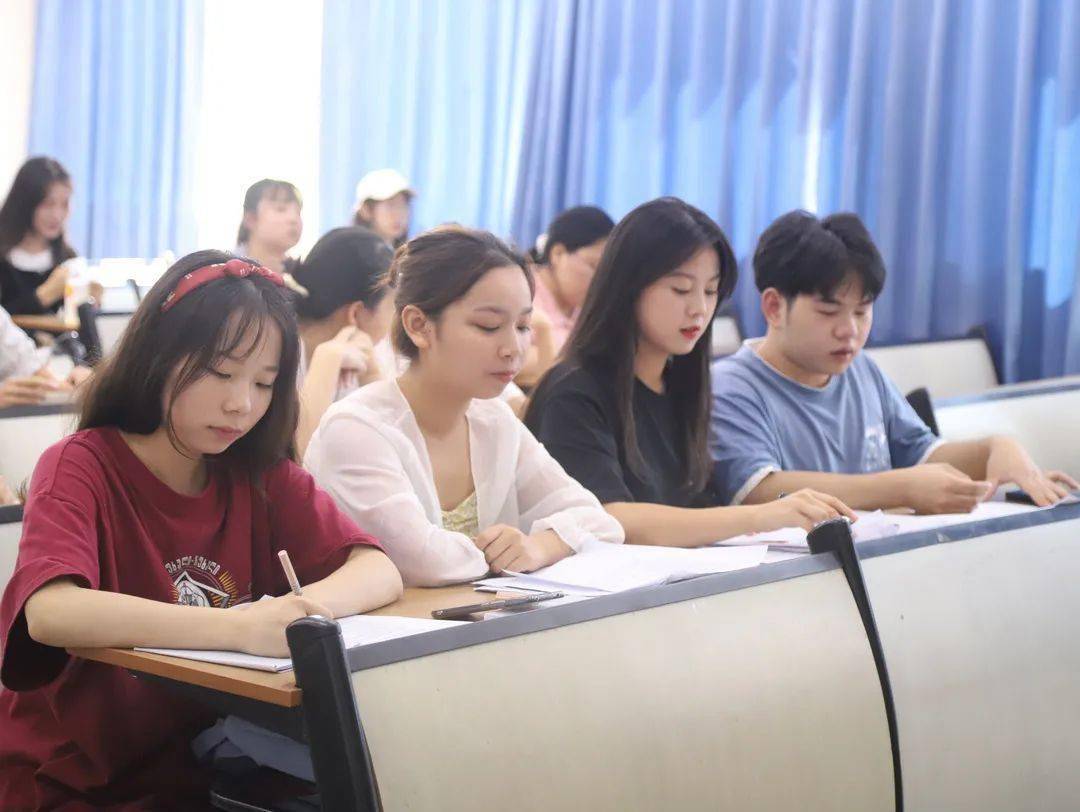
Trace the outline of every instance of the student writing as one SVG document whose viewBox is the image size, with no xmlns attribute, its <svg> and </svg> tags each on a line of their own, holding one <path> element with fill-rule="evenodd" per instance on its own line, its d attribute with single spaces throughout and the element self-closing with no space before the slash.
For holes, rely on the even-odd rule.
<svg viewBox="0 0 1080 812">
<path fill-rule="evenodd" d="M 187 742 L 213 718 L 179 697 L 112 666 L 69 658 L 65 647 L 145 646 L 236 650 L 271 656 L 286 656 L 285 626 L 311 612 L 331 617 L 367 611 L 397 598 L 401 580 L 389 559 L 289 457 L 298 408 L 295 384 L 299 347 L 293 310 L 277 273 L 213 250 L 186 256 L 169 269 L 142 301 L 113 355 L 91 381 L 77 432 L 45 451 L 32 477 L 16 569 L 0 603 L 3 691 L 0 695 L 0 807 L 6 809 L 99 807 L 185 808 L 206 802 L 206 775 L 195 766 Z M 303 597 L 290 596 L 275 552 L 287 550 L 305 587 Z"/>
</svg>

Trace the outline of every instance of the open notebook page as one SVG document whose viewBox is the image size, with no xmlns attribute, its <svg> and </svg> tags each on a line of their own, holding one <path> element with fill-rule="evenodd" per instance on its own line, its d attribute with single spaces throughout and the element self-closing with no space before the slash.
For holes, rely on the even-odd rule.
<svg viewBox="0 0 1080 812">
<path fill-rule="evenodd" d="M 562 591 L 569 595 L 596 596 L 640 587 L 672 582 L 700 575 L 719 573 L 756 566 L 762 562 L 767 550 L 762 546 L 724 548 L 710 547 L 690 549 L 637 545 L 619 545 L 601 542 L 589 542 L 578 553 L 532 573 L 482 579 L 475 584 L 510 589 L 549 591 Z"/>
<path fill-rule="evenodd" d="M 357 615 L 339 619 L 346 650 L 401 637 L 449 628 L 468 622 L 390 616 Z M 292 666 L 291 658 L 280 658 L 264 657 L 237 652 L 150 648 L 139 647 L 135 650 L 167 655 L 211 663 L 275 672 L 290 670 Z"/>
</svg>

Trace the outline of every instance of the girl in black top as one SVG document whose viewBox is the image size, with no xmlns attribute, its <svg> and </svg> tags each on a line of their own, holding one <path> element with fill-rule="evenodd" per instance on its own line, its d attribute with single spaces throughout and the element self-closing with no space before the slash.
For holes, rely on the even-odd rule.
<svg viewBox="0 0 1080 812">
<path fill-rule="evenodd" d="M 813 524 L 840 515 L 855 516 L 836 498 L 806 490 L 763 505 L 720 507 L 712 485 L 708 443 L 710 399 L 709 360 L 711 325 L 718 303 L 733 290 L 738 269 L 731 247 L 719 227 L 703 212 L 675 198 L 661 198 L 639 206 L 618 224 L 609 238 L 579 318 L 565 347 L 562 359 L 540 382 L 529 405 L 525 422 L 569 474 L 591 490 L 624 527 L 628 543 L 694 547 L 746 533 Z"/>
<path fill-rule="evenodd" d="M 0 305 L 13 316 L 56 314 L 62 306 L 68 275 L 67 267 L 62 264 L 77 255 L 66 240 L 65 231 L 72 192 L 71 178 L 62 165 L 53 159 L 41 156 L 29 159 L 20 168 L 0 209 Z"/>
</svg>

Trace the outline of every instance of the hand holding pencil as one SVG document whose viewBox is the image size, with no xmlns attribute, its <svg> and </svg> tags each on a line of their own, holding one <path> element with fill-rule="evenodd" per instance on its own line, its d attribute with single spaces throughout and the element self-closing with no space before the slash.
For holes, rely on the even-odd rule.
<svg viewBox="0 0 1080 812">
<path fill-rule="evenodd" d="M 238 632 L 236 650 L 264 656 L 281 657 L 289 656 L 285 633 L 286 627 L 295 620 L 310 616 L 332 618 L 333 614 L 328 608 L 303 595 L 301 586 L 286 552 L 281 550 L 279 557 L 292 593 L 270 600 L 255 601 L 245 612 L 228 612 L 240 625 Z"/>
</svg>

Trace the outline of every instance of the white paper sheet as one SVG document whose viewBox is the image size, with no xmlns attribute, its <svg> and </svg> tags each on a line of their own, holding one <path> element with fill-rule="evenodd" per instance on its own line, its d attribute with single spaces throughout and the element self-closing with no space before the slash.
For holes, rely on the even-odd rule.
<svg viewBox="0 0 1080 812">
<path fill-rule="evenodd" d="M 406 636 L 462 625 L 467 622 L 391 616 L 356 615 L 339 619 L 346 650 L 362 646 Z M 230 651 L 214 651 L 150 648 L 139 647 L 135 650 L 167 655 L 205 662 L 273 672 L 287 671 L 292 668 L 291 658 L 271 658 Z"/>
<path fill-rule="evenodd" d="M 576 554 L 535 572 L 480 580 L 476 584 L 504 588 L 526 588 L 562 591 L 569 595 L 594 596 L 680 580 L 700 575 L 731 571 L 756 566 L 762 562 L 766 551 L 761 545 L 726 548 L 709 547 L 689 549 L 635 545 L 616 545 L 592 541 Z"/>
<path fill-rule="evenodd" d="M 851 526 L 855 542 L 863 542 L 905 533 L 917 532 L 960 524 L 976 522 L 1048 508 L 1037 508 L 1030 505 L 1003 501 L 1003 490 L 993 498 L 979 505 L 970 513 L 952 514 L 918 515 L 877 511 L 855 511 L 860 519 Z M 771 550 L 792 551 L 808 549 L 806 531 L 799 528 L 786 528 L 779 530 L 739 536 L 720 541 L 716 546 L 729 547 L 752 545 L 768 546 Z M 1075 497 L 1071 497 L 1063 503 L 1071 503 L 1077 501 Z M 773 561 L 770 557 L 765 563 Z"/>
</svg>

